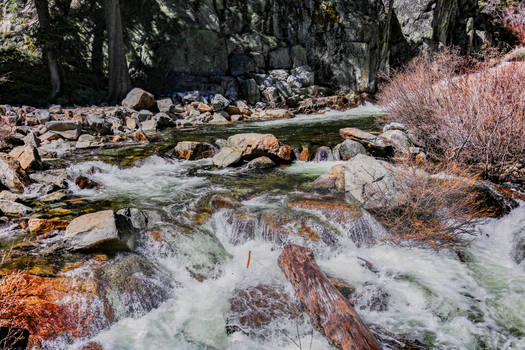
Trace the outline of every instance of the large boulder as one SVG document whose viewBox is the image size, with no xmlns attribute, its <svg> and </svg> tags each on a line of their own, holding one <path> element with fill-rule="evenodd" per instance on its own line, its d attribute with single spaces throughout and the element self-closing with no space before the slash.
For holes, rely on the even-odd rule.
<svg viewBox="0 0 525 350">
<path fill-rule="evenodd" d="M 430 176 L 422 170 L 414 168 L 395 166 L 385 161 L 379 160 L 369 156 L 359 154 L 344 164 L 344 170 L 345 192 L 350 198 L 362 204 L 366 208 L 379 208 L 386 205 L 391 206 L 403 205 L 407 199 L 408 187 L 411 179 L 415 177 L 425 177 Z"/>
<path fill-rule="evenodd" d="M 228 138 L 228 144 L 233 147 L 240 149 L 242 152 L 242 157 L 249 160 L 263 156 L 268 157 L 277 162 L 291 162 L 292 150 L 290 146 L 284 145 L 272 134 L 267 134 L 247 133 L 245 134 L 237 134 Z"/>
<path fill-rule="evenodd" d="M 155 99 L 153 95 L 139 88 L 134 88 L 128 93 L 126 97 L 122 102 L 122 106 L 126 107 L 131 108 L 138 111 L 143 109 L 148 110 L 152 110 L 156 107 L 156 103 Z"/>
<path fill-rule="evenodd" d="M 29 185 L 29 180 L 17 161 L 12 158 L 8 155 L 0 152 L 0 184 L 6 187 L 10 190 L 14 192 L 24 192 L 25 187 Z"/>
<path fill-rule="evenodd" d="M 204 142 L 182 141 L 175 146 L 174 153 L 175 156 L 180 159 L 191 160 L 196 160 L 206 158 L 212 158 L 215 154 L 215 148 L 211 144 Z"/>
<path fill-rule="evenodd" d="M 106 251 L 133 250 L 135 245 L 136 233 L 129 219 L 110 210 L 106 210 L 80 216 L 73 220 L 66 229 L 67 242 L 70 249 L 76 251 L 80 251 L 101 250 Z"/>
</svg>

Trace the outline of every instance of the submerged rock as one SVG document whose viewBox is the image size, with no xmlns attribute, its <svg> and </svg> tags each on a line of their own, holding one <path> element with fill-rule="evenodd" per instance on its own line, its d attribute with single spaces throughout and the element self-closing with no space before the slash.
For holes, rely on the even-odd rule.
<svg viewBox="0 0 525 350">
<path fill-rule="evenodd" d="M 370 246 L 390 235 L 373 216 L 366 211 L 354 205 L 329 198 L 328 200 L 308 200 L 296 201 L 288 203 L 288 207 L 292 209 L 305 211 L 313 213 L 319 216 L 329 224 L 335 227 L 353 241 L 358 247 L 363 246 Z"/>
<path fill-rule="evenodd" d="M 59 339 L 62 344 L 72 344 L 76 339 L 88 337 L 118 321 L 127 317 L 139 317 L 159 306 L 169 295 L 173 282 L 166 272 L 162 271 L 143 257 L 132 253 L 126 253 L 109 260 L 104 254 L 87 257 L 78 254 L 70 257 L 78 261 L 67 264 L 63 271 L 54 276 L 40 276 L 25 272 L 18 274 L 3 274 L 1 278 L 6 278 L 12 283 L 0 285 L 0 295 L 14 295 L 13 301 L 0 310 L 0 327 L 9 326 L 22 328 L 29 331 L 28 348 L 46 348 L 46 342 Z M 79 273 L 69 274 L 65 272 L 76 269 Z"/>
<path fill-rule="evenodd" d="M 109 251 L 122 250 L 133 250 L 135 245 L 136 233 L 129 219 L 123 216 L 116 214 L 111 210 L 108 210 L 84 215 L 79 217 L 70 222 L 65 233 L 69 248 L 74 251 L 105 250 Z"/>
<path fill-rule="evenodd" d="M 329 161 L 334 161 L 335 159 L 330 148 L 331 147 L 324 146 L 317 148 L 314 158 L 315 163 L 316 162 Z"/>
<path fill-rule="evenodd" d="M 302 317 L 301 306 L 287 295 L 285 291 L 275 287 L 263 285 L 253 287 L 249 287 L 245 289 L 235 290 L 230 301 L 230 311 L 227 316 L 226 327 L 227 333 L 241 332 L 251 336 L 264 334 L 265 327 L 269 326 L 272 322 L 276 322 L 280 319 L 297 319 Z"/>
</svg>

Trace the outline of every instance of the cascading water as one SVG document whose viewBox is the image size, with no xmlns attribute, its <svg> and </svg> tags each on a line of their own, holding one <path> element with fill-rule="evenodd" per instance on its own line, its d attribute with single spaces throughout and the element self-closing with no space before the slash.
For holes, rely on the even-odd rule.
<svg viewBox="0 0 525 350">
<path fill-rule="evenodd" d="M 289 202 L 312 197 L 308 185 L 336 163 L 297 163 L 265 172 L 221 171 L 211 170 L 210 161 L 177 161 L 151 156 L 133 167 L 124 169 L 98 161 L 83 162 L 68 168 L 71 174 L 84 174 L 101 185 L 100 189 L 86 190 L 75 189 L 77 195 L 93 201 L 107 201 L 154 212 L 148 231 L 160 232 L 161 240 L 142 233 L 136 251 L 170 277 L 169 295 L 159 306 L 143 315 L 125 318 L 88 340 L 77 341 L 72 348 L 80 348 L 89 341 L 95 341 L 108 349 L 330 349 L 326 338 L 311 328 L 309 319 L 301 312 L 291 318 L 297 305 L 295 293 L 276 262 L 284 243 L 292 242 L 306 246 L 314 251 L 317 263 L 327 275 L 341 279 L 354 286 L 353 300 L 357 311 L 380 339 L 385 349 L 394 349 L 397 341 L 407 340 L 423 349 L 525 349 L 525 272 L 514 260 L 516 240 L 525 229 L 525 204 L 500 219 L 490 219 L 479 227 L 479 236 L 462 253 L 462 258 L 453 252 L 395 246 L 387 243 L 356 244 L 354 235 L 349 235 L 349 228 L 330 218 L 308 210 L 288 206 Z M 265 295 L 279 294 L 282 299 L 268 301 L 264 308 L 273 317 L 254 328 L 245 322 L 232 309 L 231 300 L 256 305 Z M 205 209 L 211 195 L 216 193 L 242 197 L 239 209 L 219 209 L 211 215 Z M 272 240 L 264 236 L 268 229 L 262 218 L 267 214 L 286 218 L 284 226 L 288 233 L 285 240 Z M 302 238 L 297 222 L 305 222 L 313 231 L 324 230 L 331 238 L 314 241 Z M 250 229 L 256 234 L 240 237 L 246 233 L 231 216 L 235 210 L 242 210 L 244 217 L 252 218 Z M 363 227 L 374 227 L 373 218 L 364 217 Z M 54 348 L 67 348 L 72 346 L 55 341 Z M 259 123 L 257 131 L 265 130 L 270 124 Z M 194 219 L 204 213 L 206 219 L 201 221 Z"/>
</svg>

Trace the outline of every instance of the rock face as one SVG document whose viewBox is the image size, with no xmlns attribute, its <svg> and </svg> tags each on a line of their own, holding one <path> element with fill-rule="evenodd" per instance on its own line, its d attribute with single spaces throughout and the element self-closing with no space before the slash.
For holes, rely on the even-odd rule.
<svg viewBox="0 0 525 350">
<path fill-rule="evenodd" d="M 112 251 L 119 250 L 133 250 L 135 242 L 135 231 L 130 221 L 126 217 L 116 214 L 111 210 L 107 210 L 81 216 L 75 219 L 67 226 L 66 235 L 70 249 L 75 251 L 106 250 Z"/>
<path fill-rule="evenodd" d="M 388 66 L 405 62 L 423 49 L 453 44 L 468 50 L 471 42 L 478 43 L 485 20 L 479 14 L 478 1 L 397 0 L 391 2 L 376 0 L 328 0 L 324 1 L 238 0 L 221 1 L 215 0 L 183 1 L 179 0 L 152 4 L 146 8 L 141 2 L 128 2 L 123 15 L 124 31 L 134 33 L 128 37 L 130 64 L 134 73 L 150 91 L 162 96 L 178 92 L 185 96 L 188 92 L 198 90 L 203 97 L 220 94 L 233 99 L 239 97 L 255 104 L 267 87 L 258 81 L 258 75 L 267 75 L 274 70 L 285 70 L 290 78 L 273 85 L 279 97 L 286 100 L 286 91 L 292 89 L 304 89 L 312 84 L 325 85 L 341 89 L 374 90 L 377 72 Z M 95 14 L 82 12 L 82 19 L 72 18 L 74 24 L 86 20 L 89 27 Z M 10 88 L 0 91 L 0 100 L 8 102 Z M 18 9 L 28 8 L 29 0 L 18 0 Z M 87 47 L 92 38 L 87 38 L 78 44 Z M 7 21 L 14 28 L 23 26 Z M 149 33 L 145 37 L 137 33 Z"/>
</svg>

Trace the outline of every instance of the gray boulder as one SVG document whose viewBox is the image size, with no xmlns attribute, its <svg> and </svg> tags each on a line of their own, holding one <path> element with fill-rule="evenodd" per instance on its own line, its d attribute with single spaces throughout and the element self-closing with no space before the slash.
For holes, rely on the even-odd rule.
<svg viewBox="0 0 525 350">
<path fill-rule="evenodd" d="M 75 146 L 76 149 L 81 149 L 94 148 L 99 146 L 100 144 L 96 139 L 95 137 L 89 134 L 84 134 L 79 137 L 77 142 Z"/>
<path fill-rule="evenodd" d="M 61 158 L 70 153 L 71 151 L 71 145 L 63 140 L 60 139 L 45 145 L 38 148 L 39 155 L 42 157 L 56 157 Z"/>
<path fill-rule="evenodd" d="M 412 145 L 411 141 L 405 132 L 400 130 L 388 130 L 380 135 L 378 138 L 384 140 L 385 143 L 393 146 L 396 151 L 402 152 L 408 150 Z"/>
<path fill-rule="evenodd" d="M 366 208 L 379 208 L 386 205 L 393 206 L 404 204 L 406 200 L 405 194 L 408 188 L 407 183 L 410 177 L 417 176 L 428 176 L 425 172 L 419 170 L 396 167 L 389 163 L 362 154 L 358 154 L 347 162 L 344 166 L 344 171 L 345 191 L 350 199 L 357 201 Z"/>
<path fill-rule="evenodd" d="M 122 102 L 122 106 L 126 107 L 131 108 L 138 111 L 144 109 L 148 110 L 152 110 L 156 107 L 156 102 L 152 94 L 143 90 L 139 88 L 134 88 L 128 93 L 126 97 Z"/>
<path fill-rule="evenodd" d="M 86 119 L 90 132 L 93 133 L 101 135 L 109 134 L 111 130 L 111 123 L 101 116 L 94 114 L 88 114 L 86 118 Z"/>
<path fill-rule="evenodd" d="M 173 113 L 175 106 L 171 98 L 165 98 L 167 99 L 158 100 L 157 103 L 157 107 L 160 112 L 165 113 Z"/>
<path fill-rule="evenodd" d="M 75 121 L 50 121 L 45 124 L 46 128 L 51 131 L 60 132 L 68 131 L 73 130 L 79 130 L 80 128 L 80 124 L 79 124 Z"/>
<path fill-rule="evenodd" d="M 224 168 L 238 163 L 241 161 L 243 152 L 241 149 L 233 147 L 225 147 L 220 150 L 220 152 L 215 155 L 212 160 L 214 165 L 220 168 Z"/>
<path fill-rule="evenodd" d="M 366 150 L 363 145 L 355 141 L 351 140 L 345 140 L 344 142 L 338 145 L 334 149 L 334 153 L 340 157 L 338 158 L 345 161 L 350 159 L 358 154 L 367 154 Z"/>
<path fill-rule="evenodd" d="M 80 216 L 73 220 L 68 226 L 65 233 L 68 247 L 74 251 L 84 251 L 97 250 L 108 251 L 133 250 L 135 246 L 136 235 L 136 231 L 129 218 L 115 213 L 111 210 L 107 210 Z"/>
<path fill-rule="evenodd" d="M 216 94 L 213 98 L 211 102 L 211 105 L 214 111 L 220 111 L 228 107 L 230 103 L 225 97 L 219 94 Z"/>
</svg>

